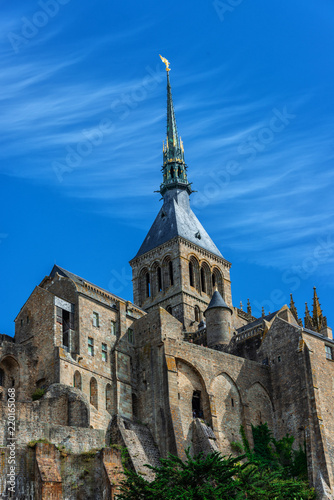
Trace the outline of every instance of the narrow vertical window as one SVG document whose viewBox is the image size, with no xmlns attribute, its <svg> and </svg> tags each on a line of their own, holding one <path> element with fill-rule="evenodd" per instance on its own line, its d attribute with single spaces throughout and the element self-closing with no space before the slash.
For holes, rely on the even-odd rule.
<svg viewBox="0 0 334 500">
<path fill-rule="evenodd" d="M 99 314 L 97 312 L 93 312 L 93 326 L 95 327 L 99 327 Z"/>
<path fill-rule="evenodd" d="M 148 272 L 146 274 L 145 280 L 146 278 L 146 296 L 147 298 L 150 297 L 150 276 Z"/>
<path fill-rule="evenodd" d="M 90 404 L 94 406 L 97 410 L 98 408 L 98 391 L 97 382 L 95 378 L 93 377 L 90 382 Z"/>
<path fill-rule="evenodd" d="M 192 262 L 189 262 L 189 276 L 190 286 L 194 287 L 194 271 Z"/>
<path fill-rule="evenodd" d="M 332 348 L 330 346 L 326 345 L 325 344 L 325 348 L 326 358 L 332 360 L 333 358 Z"/>
<path fill-rule="evenodd" d="M 88 353 L 90 356 L 94 356 L 94 339 L 90 337 L 88 337 Z"/>
<path fill-rule="evenodd" d="M 201 286 L 202 292 L 206 293 L 206 286 L 205 273 L 203 268 L 202 267 L 200 272 L 201 276 Z"/>
<path fill-rule="evenodd" d="M 216 283 L 216 279 L 214 274 L 212 274 L 212 286 L 215 287 Z"/>
<path fill-rule="evenodd" d="M 133 329 L 129 328 L 128 331 L 128 340 L 132 345 L 134 342 L 134 334 Z"/>
<path fill-rule="evenodd" d="M 161 267 L 158 267 L 157 270 L 157 279 L 158 287 L 158 291 L 159 293 L 162 289 L 162 274 Z"/>
<path fill-rule="evenodd" d="M 106 362 L 107 360 L 107 344 L 103 343 L 102 344 L 102 361 Z"/>
<path fill-rule="evenodd" d="M 111 321 L 111 335 L 116 335 L 116 323 L 115 321 Z"/>
<path fill-rule="evenodd" d="M 198 306 L 196 305 L 194 309 L 195 315 L 195 321 L 198 322 L 199 322 L 200 318 L 200 310 Z"/>
<path fill-rule="evenodd" d="M 174 283 L 173 272 L 173 264 L 171 260 L 169 263 L 169 278 L 170 284 L 172 287 Z"/>
</svg>

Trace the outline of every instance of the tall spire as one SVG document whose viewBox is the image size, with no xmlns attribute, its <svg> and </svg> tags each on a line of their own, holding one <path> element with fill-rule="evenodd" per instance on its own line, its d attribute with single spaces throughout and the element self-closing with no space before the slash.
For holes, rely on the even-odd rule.
<svg viewBox="0 0 334 500">
<path fill-rule="evenodd" d="M 327 321 L 326 317 L 323 316 L 323 313 L 319 301 L 316 290 L 316 287 L 314 287 L 313 300 L 313 325 L 316 331 L 321 332 L 322 328 L 326 326 L 327 326 Z"/>
<path fill-rule="evenodd" d="M 289 307 L 291 312 L 299 325 L 302 326 L 302 321 L 298 316 L 297 308 L 296 308 L 292 293 L 290 295 L 290 305 Z"/>
<path fill-rule="evenodd" d="M 161 56 L 160 57 L 166 65 L 167 79 L 167 133 L 166 144 L 163 142 L 163 165 L 162 169 L 163 173 L 163 181 L 160 187 L 161 194 L 164 195 L 167 190 L 178 188 L 179 189 L 186 190 L 190 195 L 192 191 L 187 178 L 187 167 L 184 160 L 184 150 L 182 141 L 178 134 L 172 95 L 169 74 L 169 61 Z"/>
</svg>

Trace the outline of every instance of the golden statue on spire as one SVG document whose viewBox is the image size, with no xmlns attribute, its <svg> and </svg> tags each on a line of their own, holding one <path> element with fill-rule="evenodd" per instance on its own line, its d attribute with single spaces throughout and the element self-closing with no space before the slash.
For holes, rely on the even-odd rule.
<svg viewBox="0 0 334 500">
<path fill-rule="evenodd" d="M 170 71 L 169 65 L 170 65 L 169 61 L 167 59 L 163 57 L 159 54 L 160 57 L 162 61 L 166 66 L 166 70 L 167 72 Z"/>
</svg>

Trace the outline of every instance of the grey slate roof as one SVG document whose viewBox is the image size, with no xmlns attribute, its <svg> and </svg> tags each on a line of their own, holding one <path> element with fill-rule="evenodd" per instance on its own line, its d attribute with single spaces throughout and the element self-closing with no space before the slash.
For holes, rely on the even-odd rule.
<svg viewBox="0 0 334 500">
<path fill-rule="evenodd" d="M 241 327 L 236 330 L 238 332 L 236 333 L 241 333 L 247 330 L 252 329 L 261 324 L 263 321 L 264 320 L 268 321 L 268 322 L 272 320 L 275 315 L 280 311 L 278 310 L 274 312 L 267 315 L 263 317 L 262 316 L 256 320 Z"/>
<path fill-rule="evenodd" d="M 213 294 L 210 302 L 204 314 L 205 316 L 206 311 L 210 309 L 217 308 L 222 308 L 230 310 L 231 314 L 233 313 L 231 309 L 228 306 L 221 295 L 217 289 Z"/>
<path fill-rule="evenodd" d="M 184 190 L 179 189 L 175 189 L 166 192 L 164 196 L 164 203 L 139 250 L 135 257 L 138 257 L 145 253 L 177 236 L 183 237 L 185 239 L 222 258 L 224 258 L 191 209 L 190 206 L 188 193 Z"/>
</svg>

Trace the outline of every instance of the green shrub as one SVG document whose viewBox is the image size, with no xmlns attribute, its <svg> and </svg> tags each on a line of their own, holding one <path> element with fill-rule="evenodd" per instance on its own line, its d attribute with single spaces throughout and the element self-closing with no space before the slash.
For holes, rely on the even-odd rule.
<svg viewBox="0 0 334 500">
<path fill-rule="evenodd" d="M 34 393 L 32 395 L 32 400 L 35 401 L 41 399 L 45 393 L 45 389 L 37 388 L 39 389 L 36 389 Z"/>
</svg>

